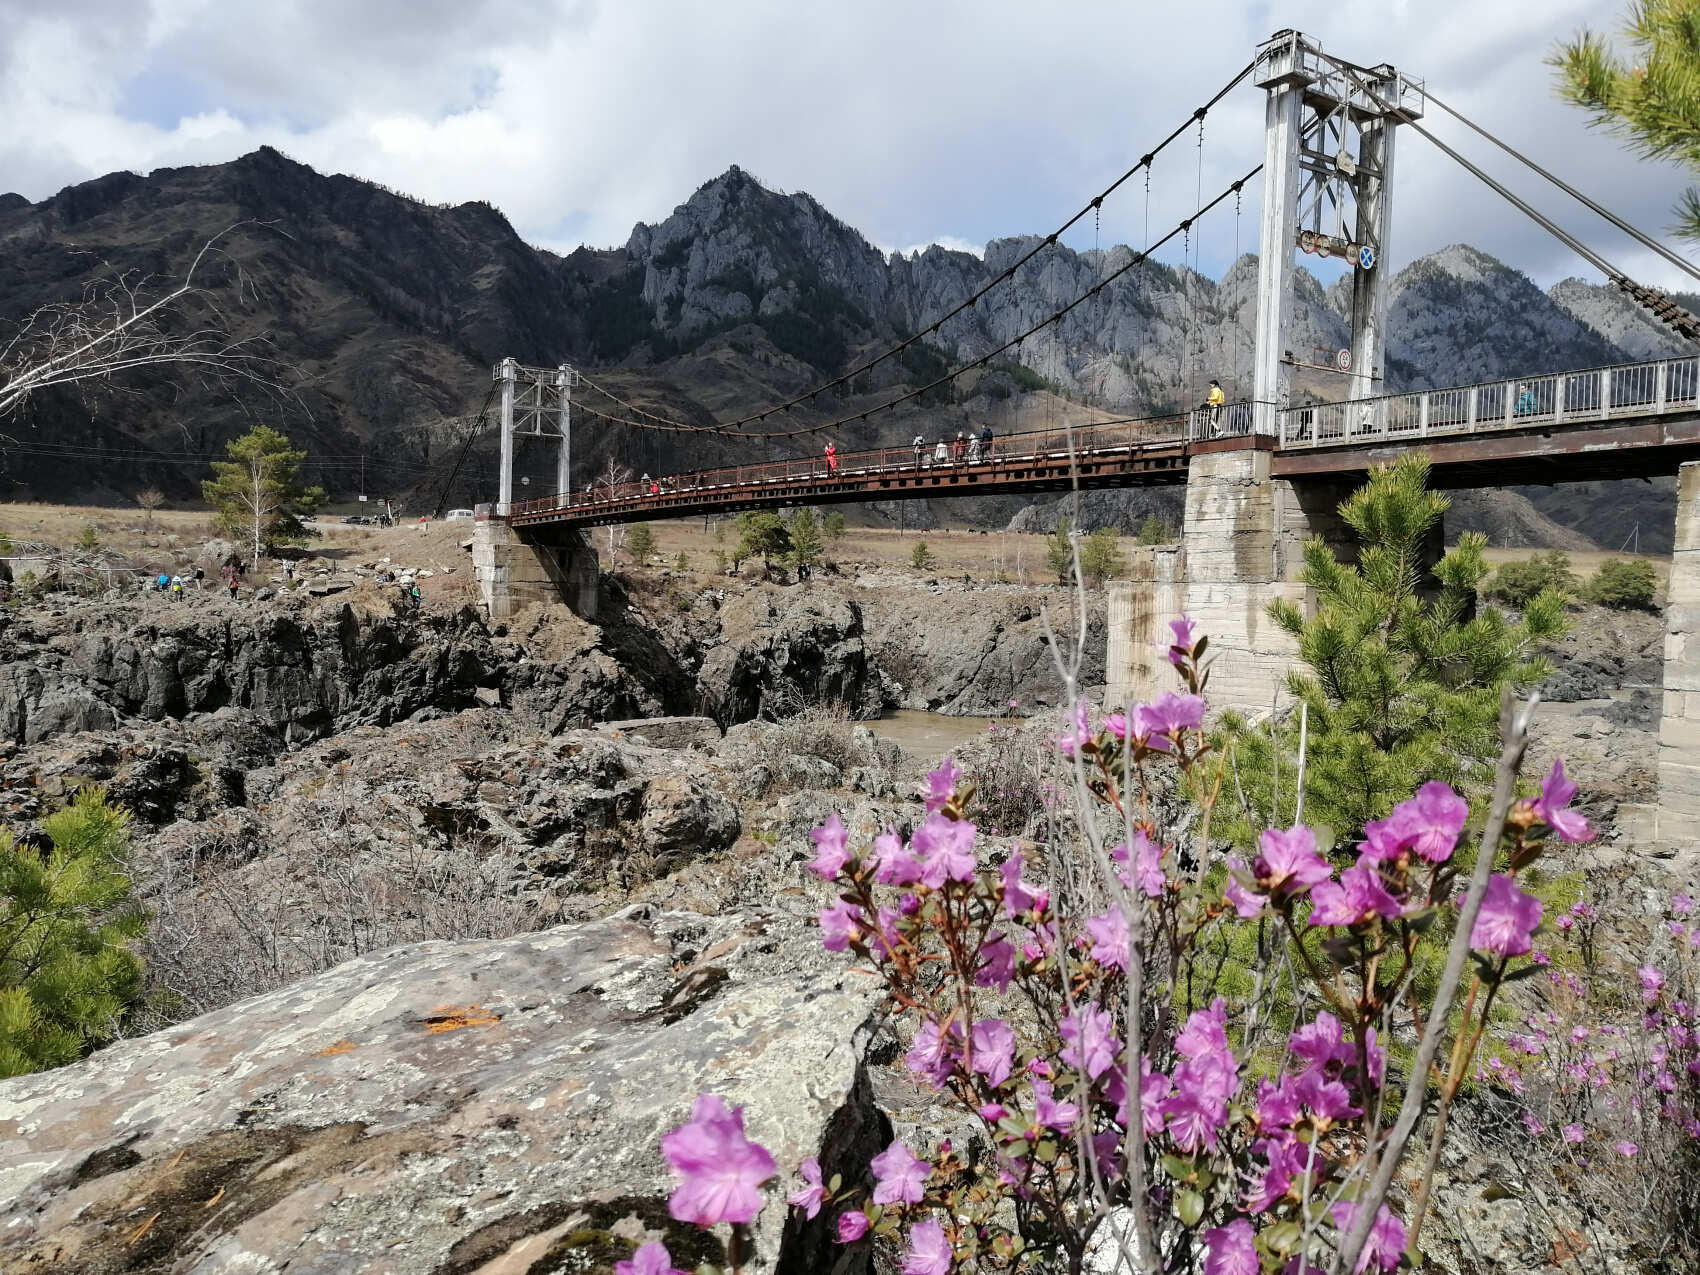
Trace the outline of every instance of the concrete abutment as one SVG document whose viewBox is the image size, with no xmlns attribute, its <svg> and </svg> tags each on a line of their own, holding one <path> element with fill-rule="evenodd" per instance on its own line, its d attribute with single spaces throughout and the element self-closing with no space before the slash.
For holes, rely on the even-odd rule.
<svg viewBox="0 0 1700 1275">
<path fill-rule="evenodd" d="M 544 543 L 522 537 L 505 521 L 490 519 L 475 523 L 472 552 L 475 573 L 483 602 L 492 621 L 507 619 L 524 606 L 538 604 L 564 604 L 583 619 L 596 619 L 599 564 L 596 552 L 582 533 L 575 531 L 553 532 L 555 543 Z"/>
<path fill-rule="evenodd" d="M 1658 801 L 1649 838 L 1658 852 L 1675 856 L 1677 869 L 1692 878 L 1700 875 L 1700 462 L 1688 462 L 1680 466 L 1675 534 L 1666 607 L 1662 705 L 1657 760 Z"/>
</svg>

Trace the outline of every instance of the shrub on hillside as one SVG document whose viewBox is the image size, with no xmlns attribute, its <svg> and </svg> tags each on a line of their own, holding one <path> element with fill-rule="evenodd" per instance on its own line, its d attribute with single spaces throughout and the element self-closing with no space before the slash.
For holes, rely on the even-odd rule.
<svg viewBox="0 0 1700 1275">
<path fill-rule="evenodd" d="M 1616 609 L 1652 609 L 1655 604 L 1657 581 L 1652 565 L 1641 559 L 1609 559 L 1601 564 L 1582 589 L 1582 597 L 1590 603 Z"/>
<path fill-rule="evenodd" d="M 1490 595 L 1517 607 L 1525 607 L 1547 589 L 1553 589 L 1575 597 L 1580 582 L 1572 570 L 1569 557 L 1561 551 L 1553 550 L 1534 555 L 1525 561 L 1504 563 L 1496 569 L 1487 590 Z"/>
</svg>

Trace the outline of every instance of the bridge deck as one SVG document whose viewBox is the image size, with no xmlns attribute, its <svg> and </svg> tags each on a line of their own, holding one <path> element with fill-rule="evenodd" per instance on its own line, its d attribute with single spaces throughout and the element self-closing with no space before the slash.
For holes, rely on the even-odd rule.
<svg viewBox="0 0 1700 1275">
<path fill-rule="evenodd" d="M 935 448 L 889 447 L 841 454 L 830 467 L 824 455 L 742 465 L 539 498 L 514 504 L 506 516 L 516 527 L 584 526 L 792 505 L 1017 493 L 1184 482 L 1191 454 L 1250 446 L 1273 450 L 1272 474 L 1294 479 L 1355 474 L 1416 447 L 1425 451 L 1442 486 L 1496 485 L 1674 473 L 1681 461 L 1700 457 L 1700 358 L 1688 357 L 1280 410 L 1271 436 L 1251 435 L 1251 405 L 1231 404 L 1214 417 L 1202 411 L 1149 419 L 1100 421 L 1075 428 L 1013 434 L 995 440 L 989 456 L 981 456 L 977 441 L 939 460 Z"/>
</svg>

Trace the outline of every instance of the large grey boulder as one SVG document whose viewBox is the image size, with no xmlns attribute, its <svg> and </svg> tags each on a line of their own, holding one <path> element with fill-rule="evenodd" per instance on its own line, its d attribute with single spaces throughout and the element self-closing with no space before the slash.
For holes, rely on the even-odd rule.
<svg viewBox="0 0 1700 1275">
<path fill-rule="evenodd" d="M 823 588 L 755 589 L 727 602 L 720 612 L 722 642 L 707 653 L 697 677 L 697 696 L 704 709 L 724 726 L 764 716 L 786 716 L 811 703 L 840 702 L 856 717 L 875 717 L 880 707 L 879 679 L 870 662 L 864 638 L 862 611 L 857 604 Z"/>
<path fill-rule="evenodd" d="M 681 1267 L 723 1258 L 710 1235 L 667 1218 L 668 1177 L 657 1144 L 703 1091 L 747 1107 L 748 1131 L 788 1170 L 818 1154 L 826 1171 L 864 1182 L 867 1158 L 891 1136 L 862 1072 L 859 1033 L 875 1001 L 870 984 L 846 973 L 792 917 L 720 919 L 631 909 L 626 915 L 496 942 L 423 944 L 353 960 L 322 975 L 106 1050 L 72 1067 L 0 1083 L 0 1199 L 10 1203 L 0 1234 L 0 1269 L 97 1275 L 129 1270 L 356 1275 L 562 1270 L 604 1272 L 646 1238 L 664 1237 Z M 836 1252 L 817 1224 L 787 1223 L 781 1182 L 755 1226 L 759 1255 L 749 1272 L 825 1270 Z"/>
</svg>

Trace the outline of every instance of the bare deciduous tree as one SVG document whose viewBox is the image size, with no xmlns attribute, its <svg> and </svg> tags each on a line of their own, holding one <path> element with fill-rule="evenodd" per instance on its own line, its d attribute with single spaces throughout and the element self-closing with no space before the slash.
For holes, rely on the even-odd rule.
<svg viewBox="0 0 1700 1275">
<path fill-rule="evenodd" d="M 104 275 L 86 285 L 79 299 L 44 305 L 25 317 L 0 346 L 0 420 L 16 412 L 34 394 L 53 387 L 88 385 L 146 368 L 170 366 L 190 369 L 198 376 L 220 383 L 248 382 L 276 393 L 282 365 L 259 353 L 252 338 L 233 336 L 216 301 L 202 281 L 212 257 L 229 258 L 218 244 L 236 225 L 204 242 L 181 279 L 171 284 L 135 271 L 109 267 Z M 239 270 L 236 286 L 239 297 L 248 285 Z"/>
<path fill-rule="evenodd" d="M 145 529 L 151 532 L 153 528 L 153 516 L 156 510 L 164 505 L 166 497 L 157 487 L 149 487 L 137 493 L 134 498 L 136 503 L 145 511 Z"/>
</svg>

